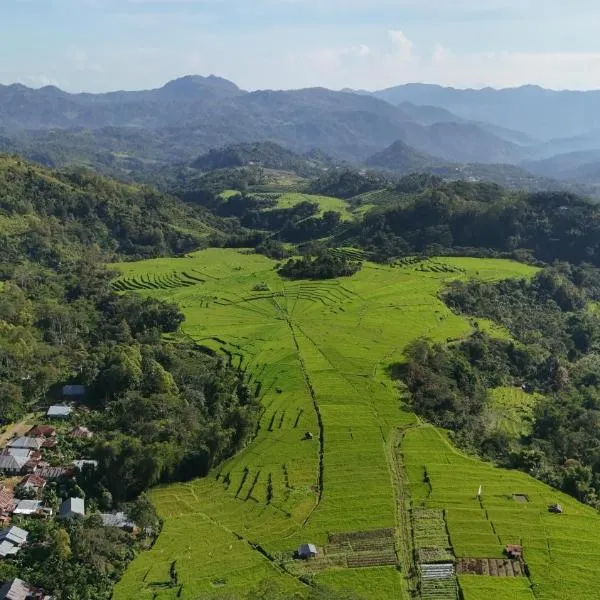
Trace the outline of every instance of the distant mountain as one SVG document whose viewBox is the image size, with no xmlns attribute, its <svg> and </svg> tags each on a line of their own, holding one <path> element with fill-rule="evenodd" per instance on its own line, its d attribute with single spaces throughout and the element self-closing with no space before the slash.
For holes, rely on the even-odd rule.
<svg viewBox="0 0 600 600">
<path fill-rule="evenodd" d="M 204 171 L 249 166 L 255 166 L 268 169 L 290 171 L 302 176 L 308 177 L 317 175 L 337 163 L 326 155 L 315 150 L 304 155 L 298 154 L 272 142 L 266 142 L 244 143 L 211 150 L 198 158 L 191 164 L 192 168 Z"/>
<path fill-rule="evenodd" d="M 224 100 L 241 96 L 246 93 L 229 81 L 213 76 L 208 77 L 188 76 L 168 83 L 160 89 L 129 92 L 121 91 L 102 94 L 70 94 L 51 86 L 35 90 L 19 84 L 0 86 L 0 127 L 10 130 L 84 127 L 93 128 L 112 126 L 132 126 L 152 128 L 163 127 L 200 117 L 212 106 Z"/>
<path fill-rule="evenodd" d="M 600 91 L 555 91 L 532 86 L 496 90 L 491 88 L 462 90 L 435 85 L 417 84 L 407 84 L 375 92 L 371 95 L 396 105 L 409 102 L 419 105 L 432 105 L 442 108 L 470 121 L 483 121 L 498 126 L 522 132 L 537 139 L 546 139 L 579 136 L 593 129 L 600 129 Z"/>
<path fill-rule="evenodd" d="M 452 161 L 513 162 L 528 158 L 514 144 L 476 124 L 459 122 L 462 118 L 436 106 L 418 106 L 412 103 L 395 106 L 369 95 L 333 91 L 321 88 L 286 91 L 267 91 L 245 92 L 229 81 L 216 77 L 187 76 L 173 81 L 158 89 L 132 92 L 121 91 L 102 94 L 69 94 L 51 86 L 35 90 L 20 85 L 0 86 L 0 127 L 10 136 L 38 138 L 34 145 L 38 153 L 56 156 L 61 137 L 65 139 L 65 153 L 69 154 L 74 142 L 79 148 L 89 144 L 84 160 L 103 151 L 110 155 L 102 161 L 122 160 L 123 154 L 142 160 L 159 160 L 170 153 L 178 160 L 186 160 L 210 149 L 234 144 L 272 141 L 299 153 L 305 153 L 316 147 L 337 158 L 361 161 L 399 139 L 421 151 Z M 54 130 L 52 139 L 32 132 Z"/>
<path fill-rule="evenodd" d="M 384 150 L 369 157 L 366 161 L 366 165 L 372 168 L 378 168 L 388 170 L 400 175 L 427 170 L 442 162 L 432 156 L 421 153 L 406 144 L 402 141 L 398 140 Z"/>
<path fill-rule="evenodd" d="M 548 159 L 523 163 L 523 166 L 530 171 L 539 175 L 546 176 L 550 176 L 564 180 L 578 182 L 583 184 L 596 185 L 600 184 L 600 150 L 590 150 L 586 151 L 574 152 L 556 155 Z"/>
<path fill-rule="evenodd" d="M 469 123 L 444 122 L 426 126 L 422 126 L 415 123 L 403 123 L 399 137 L 402 141 L 420 151 L 440 158 L 446 161 L 453 162 L 505 163 L 514 164 L 529 156 L 528 151 L 489 132 L 474 124 Z"/>
</svg>

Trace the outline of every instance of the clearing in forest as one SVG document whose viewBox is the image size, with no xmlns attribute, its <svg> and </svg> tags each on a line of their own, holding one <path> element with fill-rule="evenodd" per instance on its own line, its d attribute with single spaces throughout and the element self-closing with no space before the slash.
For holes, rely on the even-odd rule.
<svg viewBox="0 0 600 600">
<path fill-rule="evenodd" d="M 151 496 L 166 524 L 153 550 L 138 556 L 115 589 L 114 600 L 195 598 L 200 594 L 242 591 L 266 578 L 290 589 L 302 589 L 292 552 L 303 542 L 326 548 L 334 534 L 395 530 L 398 561 L 406 573 L 402 544 L 410 545 L 401 528 L 394 449 L 397 428 L 409 428 L 402 449 L 416 503 L 435 508 L 450 508 L 446 517 L 456 557 L 502 557 L 497 537 L 483 536 L 481 545 L 460 537 L 461 528 L 451 490 L 459 486 L 467 503 L 476 489 L 463 489 L 462 466 L 450 470 L 451 460 L 465 461 L 440 438 L 438 452 L 411 453 L 421 440 L 416 417 L 401 408 L 398 391 L 387 374 L 387 366 L 401 359 L 405 346 L 422 335 L 442 341 L 461 338 L 472 331 L 468 321 L 452 313 L 438 298 L 438 293 L 448 280 L 475 278 L 486 280 L 532 275 L 534 269 L 511 261 L 458 258 L 407 261 L 390 267 L 366 263 L 355 277 L 324 281 L 283 281 L 274 270 L 275 262 L 249 251 L 212 249 L 175 259 L 163 259 L 117 265 L 123 274 L 114 285 L 120 290 L 133 290 L 179 303 L 186 315 L 184 331 L 197 342 L 224 355 L 243 370 L 262 401 L 263 411 L 257 436 L 247 448 L 205 479 L 155 489 Z M 408 598 L 406 580 L 396 566 L 369 566 L 393 560 L 390 541 L 380 535 L 372 549 L 363 548 L 346 556 L 346 565 L 311 573 L 315 581 L 381 598 Z M 521 474 L 506 473 L 508 484 L 502 494 L 531 493 L 540 520 L 536 493 L 555 498 L 554 492 Z M 466 577 L 466 600 L 488 599 Z M 421 483 L 425 463 L 432 467 L 432 491 Z M 489 475 L 487 464 L 467 460 L 467 466 Z M 533 524 L 523 520 L 524 532 L 513 531 L 516 543 Z M 532 556 L 532 578 L 542 580 Z M 546 598 L 558 598 L 551 587 L 544 587 Z M 521 510 L 524 505 L 511 500 L 510 509 Z M 465 481 L 480 478 L 467 469 Z M 561 502 L 589 514 L 576 503 Z"/>
</svg>

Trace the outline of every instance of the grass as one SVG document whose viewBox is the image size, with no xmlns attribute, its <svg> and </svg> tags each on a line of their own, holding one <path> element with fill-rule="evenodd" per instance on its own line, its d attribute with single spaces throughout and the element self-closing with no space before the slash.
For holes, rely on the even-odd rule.
<svg viewBox="0 0 600 600">
<path fill-rule="evenodd" d="M 499 429 L 515 437 L 519 437 L 529 435 L 532 429 L 533 415 L 534 409 L 537 404 L 542 398 L 541 394 L 535 393 L 530 394 L 525 392 L 520 388 L 506 387 L 502 387 L 491 390 L 491 412 L 490 417 L 494 426 Z"/>
<path fill-rule="evenodd" d="M 203 593 L 236 593 L 263 579 L 272 579 L 293 591 L 304 587 L 295 576 L 280 569 L 300 543 L 311 542 L 324 547 L 331 532 L 354 532 L 398 527 L 394 458 L 390 449 L 398 427 L 416 427 L 416 417 L 402 409 L 397 389 L 387 375 L 389 365 L 402 359 L 403 347 L 420 335 L 442 340 L 462 338 L 472 330 L 468 322 L 450 311 L 437 297 L 447 280 L 477 277 L 485 280 L 531 275 L 535 270 L 510 261 L 445 258 L 387 266 L 366 263 L 354 277 L 328 281 L 282 281 L 274 270 L 275 263 L 263 256 L 236 250 L 212 249 L 176 259 L 164 259 L 115 265 L 124 274 L 115 282 L 119 290 L 132 290 L 178 303 L 186 314 L 185 332 L 200 344 L 228 355 L 234 365 L 241 367 L 262 401 L 263 409 L 258 434 L 250 446 L 205 479 L 153 489 L 152 498 L 166 526 L 153 550 L 139 555 L 115 589 L 114 600 L 141 598 L 164 600 L 174 597 L 174 587 L 165 586 L 173 562 L 177 564 L 179 598 L 192 599 Z M 405 579 L 392 568 L 330 570 L 316 576 L 317 580 L 342 588 L 347 586 L 372 598 L 408 598 Z M 498 550 L 494 537 L 462 541 Z M 266 283 L 270 291 L 254 291 L 258 283 Z M 306 431 L 313 434 L 313 440 L 304 440 Z"/>
<path fill-rule="evenodd" d="M 348 203 L 341 199 L 333 197 L 296 193 L 285 193 L 280 196 L 277 201 L 277 208 L 291 208 L 302 202 L 310 202 L 319 204 L 319 211 L 318 216 L 322 216 L 326 211 L 332 211 L 340 213 L 342 221 L 352 220 L 353 216 L 350 212 L 350 208 Z"/>
<path fill-rule="evenodd" d="M 463 576 L 459 578 L 465 600 L 485 600 L 489 598 L 533 598 L 529 586 L 533 586 L 536 599 L 544 600 L 579 599 L 597 597 L 600 589 L 600 573 L 597 569 L 597 558 L 600 554 L 600 515 L 594 510 L 520 472 L 504 470 L 465 456 L 455 450 L 444 435 L 431 426 L 420 426 L 408 432 L 403 441 L 402 450 L 409 477 L 413 505 L 445 510 L 450 539 L 456 556 L 460 558 L 501 558 L 505 544 L 518 543 L 523 545 L 524 556 L 531 573 L 531 580 L 504 578 Z M 547 509 L 550 503 L 562 503 L 564 515 L 552 515 Z M 517 503 L 512 494 L 528 495 L 529 502 Z M 423 469 L 429 474 L 430 487 L 423 485 Z M 475 498 L 480 484 L 483 489 L 481 503 Z"/>
</svg>

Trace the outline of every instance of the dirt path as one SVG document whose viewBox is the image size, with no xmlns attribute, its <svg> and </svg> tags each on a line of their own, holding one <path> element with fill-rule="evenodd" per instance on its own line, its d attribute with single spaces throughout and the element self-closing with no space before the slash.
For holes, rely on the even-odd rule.
<svg viewBox="0 0 600 600">
<path fill-rule="evenodd" d="M 16 435 L 22 435 L 28 431 L 33 425 L 33 421 L 35 417 L 35 413 L 29 413 L 20 421 L 14 424 L 11 424 L 5 431 L 0 434 L 0 446 L 4 446 L 10 439 Z"/>
</svg>

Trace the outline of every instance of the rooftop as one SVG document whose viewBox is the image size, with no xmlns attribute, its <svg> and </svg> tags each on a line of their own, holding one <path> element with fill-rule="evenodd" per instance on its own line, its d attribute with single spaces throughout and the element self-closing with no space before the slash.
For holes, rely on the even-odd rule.
<svg viewBox="0 0 600 600">
<path fill-rule="evenodd" d="M 44 438 L 22 436 L 9 441 L 7 446 L 11 448 L 18 448 L 37 449 L 41 448 L 44 442 Z"/>
<path fill-rule="evenodd" d="M 68 518 L 74 516 L 85 516 L 85 504 L 84 499 L 80 498 L 69 498 L 62 503 L 59 513 L 58 518 Z"/>
<path fill-rule="evenodd" d="M 72 411 L 72 407 L 61 405 L 54 405 L 49 407 L 47 414 L 48 417 L 66 417 L 70 415 Z"/>
</svg>

